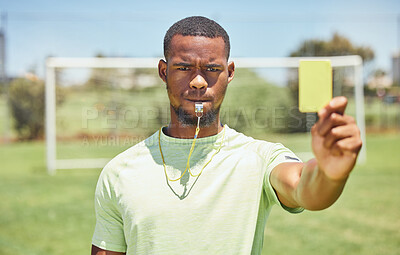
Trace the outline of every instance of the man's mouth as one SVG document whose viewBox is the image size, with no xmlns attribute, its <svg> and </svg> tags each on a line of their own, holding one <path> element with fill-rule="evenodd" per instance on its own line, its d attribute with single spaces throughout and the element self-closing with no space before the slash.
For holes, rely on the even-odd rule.
<svg viewBox="0 0 400 255">
<path fill-rule="evenodd" d="M 187 100 L 195 103 L 198 102 L 204 102 L 202 103 L 207 102 L 211 102 L 211 99 L 199 99 L 191 98 L 189 99 L 185 99 Z"/>
</svg>

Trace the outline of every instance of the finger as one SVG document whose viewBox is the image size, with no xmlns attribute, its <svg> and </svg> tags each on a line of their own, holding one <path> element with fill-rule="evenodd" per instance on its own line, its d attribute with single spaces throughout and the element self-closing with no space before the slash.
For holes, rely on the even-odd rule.
<svg viewBox="0 0 400 255">
<path fill-rule="evenodd" d="M 328 149 L 331 149 L 334 143 L 338 142 L 339 140 L 344 139 L 349 137 L 358 136 L 357 132 L 358 130 L 356 126 L 357 125 L 352 124 L 350 125 L 346 125 L 340 126 L 333 128 L 328 132 L 323 141 L 323 146 Z"/>
<path fill-rule="evenodd" d="M 361 141 L 360 137 L 350 137 L 348 138 L 342 139 L 336 142 L 334 146 L 332 147 L 336 147 L 340 150 L 345 153 L 355 153 L 357 154 L 360 150 L 362 146 L 362 139 Z"/>
<path fill-rule="evenodd" d="M 355 122 L 354 118 L 350 116 L 346 115 L 341 115 L 336 113 L 332 113 L 329 117 L 319 123 L 317 121 L 317 130 L 319 135 L 324 136 L 333 128 L 339 126 L 349 124 L 354 124 Z"/>
<path fill-rule="evenodd" d="M 354 155 L 355 158 L 358 154 L 362 146 L 362 140 L 356 137 L 347 137 L 349 138 L 342 139 L 334 143 L 331 148 L 331 154 L 335 156 L 350 155 Z"/>
<path fill-rule="evenodd" d="M 337 113 L 341 115 L 343 115 L 347 105 L 347 101 L 348 102 L 346 97 L 340 96 L 341 97 L 336 97 L 331 100 L 327 105 L 318 112 L 319 119 L 325 120 L 323 119 L 327 118 L 331 113 Z"/>
</svg>

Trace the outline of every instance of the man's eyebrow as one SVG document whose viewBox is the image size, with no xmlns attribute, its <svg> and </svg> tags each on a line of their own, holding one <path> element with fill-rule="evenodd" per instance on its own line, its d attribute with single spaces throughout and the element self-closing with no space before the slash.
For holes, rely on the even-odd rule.
<svg viewBox="0 0 400 255">
<path fill-rule="evenodd" d="M 174 66 L 186 66 L 184 67 L 192 66 L 192 64 L 184 62 L 178 62 L 180 63 L 175 63 L 171 65 Z"/>
<path fill-rule="evenodd" d="M 217 64 L 206 64 L 205 67 L 210 68 L 216 67 L 220 68 L 224 66 L 223 65 Z"/>
<path fill-rule="evenodd" d="M 173 63 L 172 66 L 176 66 L 191 67 L 195 65 L 185 62 L 180 62 L 176 63 Z M 212 63 L 213 64 L 208 64 L 204 65 L 204 67 L 209 68 L 222 68 L 223 66 L 223 65 Z"/>
</svg>

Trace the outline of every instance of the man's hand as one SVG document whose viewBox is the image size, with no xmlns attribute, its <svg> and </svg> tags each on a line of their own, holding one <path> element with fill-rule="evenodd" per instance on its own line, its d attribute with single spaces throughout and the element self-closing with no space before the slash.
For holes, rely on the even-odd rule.
<svg viewBox="0 0 400 255">
<path fill-rule="evenodd" d="M 312 148 L 316 158 L 312 159 L 305 163 L 284 163 L 280 164 L 273 169 L 270 179 L 281 203 L 289 207 L 302 207 L 309 210 L 322 210 L 332 205 L 339 197 L 343 189 L 347 179 L 355 164 L 357 156 L 362 144 L 360 137 L 359 130 L 353 118 L 344 114 L 347 103 L 346 97 L 338 97 L 331 100 L 329 104 L 318 112 L 319 118 L 318 122 L 312 127 Z"/>
<path fill-rule="evenodd" d="M 357 156 L 361 148 L 362 144 L 360 136 L 360 132 L 353 117 L 343 114 L 347 105 L 347 99 L 344 97 L 335 97 L 330 102 L 330 103 L 318 112 L 319 120 L 311 129 L 312 139 L 312 147 L 319 169 L 330 179 L 334 181 L 341 181 L 346 179 L 352 170 L 356 162 Z"/>
</svg>

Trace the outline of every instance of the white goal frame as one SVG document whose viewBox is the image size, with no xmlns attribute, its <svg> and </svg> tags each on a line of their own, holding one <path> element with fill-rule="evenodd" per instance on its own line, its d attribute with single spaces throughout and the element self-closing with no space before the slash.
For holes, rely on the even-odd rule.
<svg viewBox="0 0 400 255">
<path fill-rule="evenodd" d="M 50 175 L 54 175 L 57 169 L 96 168 L 102 168 L 110 159 L 106 158 L 84 159 L 57 159 L 56 156 L 56 71 L 57 68 L 157 68 L 159 60 L 159 58 L 52 58 L 46 59 L 46 72 L 45 105 L 45 114 L 46 156 L 47 170 Z M 356 121 L 361 133 L 361 138 L 363 142 L 363 147 L 359 156 L 359 162 L 363 164 L 366 160 L 366 137 L 365 124 L 364 101 L 363 78 L 363 62 L 361 56 L 336 56 L 334 57 L 295 57 L 273 58 L 235 58 L 231 60 L 235 62 L 236 68 L 298 68 L 300 60 L 330 60 L 332 67 L 354 67 L 354 83 L 356 111 Z"/>
</svg>

